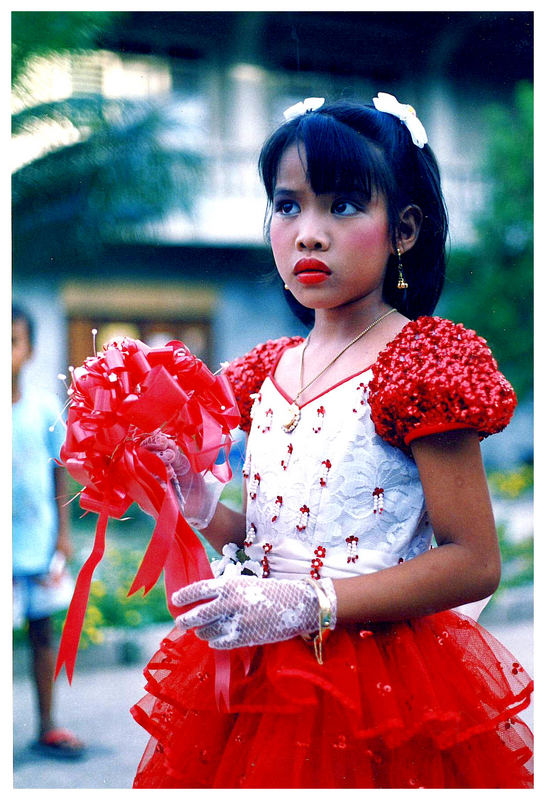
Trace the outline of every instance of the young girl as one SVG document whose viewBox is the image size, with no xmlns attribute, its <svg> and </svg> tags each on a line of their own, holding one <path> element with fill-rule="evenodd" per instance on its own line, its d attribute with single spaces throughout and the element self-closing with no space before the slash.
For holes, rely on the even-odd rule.
<svg viewBox="0 0 545 800">
<path fill-rule="evenodd" d="M 516 405 L 512 388 L 500 373 L 484 340 L 460 325 L 431 316 L 443 284 L 447 225 L 436 162 L 415 112 L 389 95 L 379 95 L 372 106 L 307 102 L 296 107 L 263 147 L 259 163 L 270 206 L 269 234 L 276 265 L 291 305 L 312 326 L 308 338 L 286 338 L 262 344 L 227 367 L 249 436 L 245 466 L 246 516 L 218 505 L 203 533 L 218 550 L 232 542 L 262 567 L 258 576 L 236 573 L 182 587 L 172 601 L 181 608 L 176 627 L 147 667 L 148 694 L 132 711 L 152 736 L 138 770 L 134 787 L 243 788 L 531 788 L 531 732 L 516 714 L 530 703 L 531 681 L 515 658 L 472 618 L 500 581 L 500 555 L 478 440 L 506 426 Z M 214 693 L 215 652 L 232 652 L 229 707 L 218 706 Z M 169 460 L 168 442 L 158 439 L 154 446 Z"/>
</svg>

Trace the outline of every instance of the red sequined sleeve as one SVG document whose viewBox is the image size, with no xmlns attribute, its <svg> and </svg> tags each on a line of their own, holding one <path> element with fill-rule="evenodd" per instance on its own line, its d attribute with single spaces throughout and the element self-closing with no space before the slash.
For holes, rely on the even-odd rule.
<svg viewBox="0 0 545 800">
<path fill-rule="evenodd" d="M 407 324 L 397 337 L 381 352 L 373 368 L 373 378 L 369 385 L 371 414 L 377 433 L 388 442 L 406 451 L 414 439 L 428 435 L 455 429 L 472 429 L 477 431 L 481 439 L 502 430 L 509 422 L 516 406 L 516 396 L 509 382 L 500 372 L 485 339 L 461 325 L 436 317 L 422 317 Z"/>
<path fill-rule="evenodd" d="M 228 377 L 233 387 L 241 415 L 241 422 L 239 427 L 246 432 L 250 431 L 251 423 L 250 413 L 253 402 L 252 395 L 258 392 L 264 380 L 272 371 L 277 362 L 282 351 L 288 346 L 296 344 L 302 341 L 302 337 L 283 337 L 276 340 L 272 340 L 259 344 L 246 354 L 233 360 L 224 370 L 224 374 Z"/>
</svg>

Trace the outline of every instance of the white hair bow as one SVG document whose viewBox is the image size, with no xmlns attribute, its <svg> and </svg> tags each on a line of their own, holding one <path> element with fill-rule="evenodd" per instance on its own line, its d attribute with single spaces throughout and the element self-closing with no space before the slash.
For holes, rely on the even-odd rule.
<svg viewBox="0 0 545 800">
<path fill-rule="evenodd" d="M 302 115 L 308 112 L 316 110 L 324 104 L 326 98 L 310 97 L 287 108 L 283 113 L 284 118 L 288 121 L 294 118 Z"/>
<path fill-rule="evenodd" d="M 414 144 L 421 149 L 428 141 L 427 135 L 424 127 L 416 115 L 414 108 L 407 104 L 403 104 L 399 103 L 395 96 L 387 93 L 379 92 L 377 97 L 373 98 L 374 107 L 378 110 L 393 115 L 400 119 L 408 129 Z"/>
</svg>

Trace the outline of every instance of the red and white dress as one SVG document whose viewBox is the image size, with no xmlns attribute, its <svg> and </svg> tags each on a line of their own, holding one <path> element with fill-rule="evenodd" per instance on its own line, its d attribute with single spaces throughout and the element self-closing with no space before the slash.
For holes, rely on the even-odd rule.
<svg viewBox="0 0 545 800">
<path fill-rule="evenodd" d="M 324 644 L 324 665 L 317 665 L 312 647 L 301 638 L 251 649 L 250 670 L 233 650 L 230 710 L 219 711 L 214 694 L 214 654 L 192 633 L 168 635 L 146 669 L 148 695 L 132 709 L 133 715 L 152 735 L 135 777 L 135 788 L 531 788 L 532 732 L 516 715 L 529 704 L 533 683 L 515 658 L 476 621 L 481 603 L 462 608 L 400 623 L 337 627 Z M 263 566 L 262 578 L 349 577 L 401 564 L 432 547 L 433 532 L 427 516 L 421 483 L 408 446 L 414 438 L 457 428 L 476 429 L 482 438 L 504 428 L 517 404 L 511 386 L 500 373 L 485 341 L 473 332 L 440 318 L 424 317 L 408 324 L 370 366 L 302 405 L 299 425 L 286 433 L 291 401 L 274 379 L 274 368 L 284 350 L 302 340 L 285 338 L 259 346 L 227 367 L 249 435 L 244 471 L 248 491 L 246 553 Z"/>
</svg>

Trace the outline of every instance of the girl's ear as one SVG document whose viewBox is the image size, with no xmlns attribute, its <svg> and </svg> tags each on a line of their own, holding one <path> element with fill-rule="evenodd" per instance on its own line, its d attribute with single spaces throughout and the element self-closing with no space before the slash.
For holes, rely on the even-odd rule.
<svg viewBox="0 0 545 800">
<path fill-rule="evenodd" d="M 408 205 L 400 214 L 396 238 L 397 245 L 402 252 L 406 252 L 412 248 L 417 241 L 423 219 L 423 214 L 419 206 L 413 205 Z"/>
</svg>

